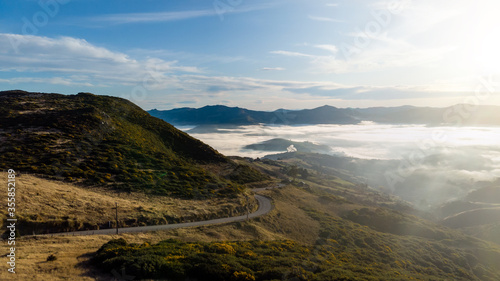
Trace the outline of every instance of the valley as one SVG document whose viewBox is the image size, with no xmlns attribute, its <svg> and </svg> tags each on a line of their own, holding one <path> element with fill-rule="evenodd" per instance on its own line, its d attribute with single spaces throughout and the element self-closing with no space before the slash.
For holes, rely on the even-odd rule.
<svg viewBox="0 0 500 281">
<path fill-rule="evenodd" d="M 500 281 L 500 40 L 498 34 L 500 2 L 491 0 L 466 1 L 386 0 L 343 1 L 219 0 L 208 1 L 162 0 L 138 1 L 24 0 L 1 2 L 0 45 L 0 281 L 355 281 Z"/>
<path fill-rule="evenodd" d="M 66 280 L 70 277 L 79 280 L 162 280 L 338 280 L 496 280 L 500 278 L 500 246 L 497 239 L 497 189 L 494 182 L 478 182 L 479 187 L 459 199 L 425 208 L 382 186 L 384 172 L 399 161 L 364 159 L 316 153 L 327 148 L 316 143 L 276 139 L 250 148 L 272 151 L 292 146 L 297 150 L 255 158 L 222 155 L 213 148 L 166 123 L 149 115 L 125 100 L 83 93 L 72 96 L 12 91 L 0 94 L 0 99 L 9 104 L 11 110 L 0 112 L 3 155 L 0 159 L 1 169 L 17 169 L 16 181 L 18 280 Z M 118 208 L 119 235 L 114 231 L 116 204 Z M 0 273 L 0 279 L 7 278 L 6 271 Z M 7 173 L 0 173 L 1 178 L 7 180 Z M 251 214 L 246 220 L 247 205 Z M 111 110 L 103 104 L 114 104 Z M 43 117 L 44 125 L 37 123 Z"/>
</svg>

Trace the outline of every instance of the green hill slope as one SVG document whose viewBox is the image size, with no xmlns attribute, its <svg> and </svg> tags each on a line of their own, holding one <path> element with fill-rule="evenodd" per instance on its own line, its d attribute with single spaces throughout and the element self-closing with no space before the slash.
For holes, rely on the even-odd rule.
<svg viewBox="0 0 500 281">
<path fill-rule="evenodd" d="M 328 204 L 318 189 L 309 190 L 288 186 L 265 191 L 274 201 L 275 209 L 268 215 L 257 220 L 240 224 L 241 229 L 252 229 L 256 232 L 264 230 L 279 235 L 284 239 L 272 240 L 262 239 L 255 235 L 257 239 L 225 240 L 197 242 L 179 237 L 183 242 L 171 239 L 154 244 L 129 244 L 124 239 L 112 240 L 100 248 L 93 257 L 94 264 L 104 270 L 114 269 L 118 272 L 125 272 L 137 279 L 200 280 L 319 280 L 500 280 L 500 249 L 497 245 L 466 236 L 457 231 L 440 226 L 416 217 L 382 208 L 371 210 L 333 196 Z M 339 209 L 356 209 L 343 216 L 335 215 Z M 293 238 L 302 236 L 310 242 L 300 242 Z M 223 232 L 223 226 L 217 226 L 217 232 Z"/>
<path fill-rule="evenodd" d="M 55 179 L 91 185 L 107 186 L 127 191 L 138 190 L 156 194 L 171 195 L 192 198 L 204 198 L 225 195 L 233 195 L 239 191 L 240 187 L 230 181 L 203 168 L 206 164 L 221 166 L 228 175 L 237 166 L 212 148 L 182 132 L 162 120 L 153 117 L 129 101 L 120 98 L 81 93 L 77 95 L 69 95 L 34 93 L 19 91 L 0 92 L 0 139 L 2 143 L 0 150 L 0 169 L 15 169 L 19 171 L 45 175 Z"/>
</svg>

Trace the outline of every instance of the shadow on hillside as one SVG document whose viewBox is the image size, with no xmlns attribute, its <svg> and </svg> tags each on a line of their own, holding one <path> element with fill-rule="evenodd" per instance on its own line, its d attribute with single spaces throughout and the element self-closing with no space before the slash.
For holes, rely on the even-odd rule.
<svg viewBox="0 0 500 281">
<path fill-rule="evenodd" d="M 96 267 L 91 263 L 91 259 L 95 254 L 94 252 L 90 252 L 76 257 L 79 261 L 76 267 L 81 269 L 85 272 L 79 276 L 86 277 L 101 281 L 129 280 L 133 280 L 136 278 L 126 278 L 129 276 L 124 275 L 116 270 L 110 269 L 108 273 L 106 270 L 101 270 Z"/>
</svg>

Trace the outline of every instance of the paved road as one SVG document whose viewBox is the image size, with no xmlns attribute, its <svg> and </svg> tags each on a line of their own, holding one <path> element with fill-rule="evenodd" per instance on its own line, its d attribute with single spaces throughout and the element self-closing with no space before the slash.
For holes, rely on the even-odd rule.
<svg viewBox="0 0 500 281">
<path fill-rule="evenodd" d="M 119 233 L 143 232 L 175 229 L 180 228 L 201 226 L 228 223 L 233 222 L 244 221 L 247 219 L 247 215 L 240 216 L 202 221 L 175 224 L 159 225 L 147 226 L 133 227 L 119 228 Z M 264 196 L 255 194 L 255 197 L 258 201 L 259 206 L 257 211 L 248 215 L 249 218 L 253 218 L 258 217 L 264 215 L 268 213 L 272 210 L 272 204 L 270 199 Z M 99 230 L 92 230 L 84 231 L 68 232 L 39 235 L 40 236 L 48 236 L 55 235 L 53 236 L 72 235 L 92 235 L 115 234 L 117 229 L 101 229 Z"/>
</svg>

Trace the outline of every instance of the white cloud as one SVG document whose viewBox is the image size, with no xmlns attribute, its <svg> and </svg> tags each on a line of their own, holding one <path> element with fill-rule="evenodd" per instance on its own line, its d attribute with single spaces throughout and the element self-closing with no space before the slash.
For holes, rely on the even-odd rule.
<svg viewBox="0 0 500 281">
<path fill-rule="evenodd" d="M 308 18 L 312 20 L 326 22 L 333 22 L 337 23 L 344 22 L 344 21 L 328 17 L 316 16 L 308 15 Z"/>
<path fill-rule="evenodd" d="M 124 53 L 93 45 L 85 40 L 68 37 L 52 38 L 36 36 L 26 36 L 0 33 L 0 73 L 8 73 L 10 78 L 0 79 L 0 83 L 14 86 L 18 88 L 31 83 L 40 85 L 40 90 L 44 90 L 42 84 L 72 86 L 78 91 L 92 91 L 98 88 L 106 87 L 108 94 L 120 94 L 123 89 L 130 94 L 136 86 L 144 87 L 148 97 L 133 101 L 148 108 L 157 107 L 156 104 L 165 102 L 166 97 L 174 103 L 178 101 L 195 100 L 201 105 L 230 101 L 236 105 L 250 105 L 253 101 L 264 100 L 265 105 L 255 103 L 255 107 L 271 109 L 288 107 L 293 109 L 299 104 L 303 106 L 314 106 L 358 99 L 383 101 L 384 91 L 389 93 L 391 99 L 419 98 L 424 99 L 417 93 L 430 91 L 426 89 L 406 89 L 410 94 L 405 96 L 404 89 L 389 86 L 384 88 L 370 88 L 357 85 L 344 85 L 336 83 L 317 81 L 271 80 L 242 77 L 215 76 L 205 72 L 194 66 L 185 66 L 174 60 L 170 61 L 157 58 L 138 59 Z M 325 44 L 307 45 L 313 50 L 324 49 L 333 55 L 323 56 L 279 50 L 271 53 L 292 57 L 300 57 L 308 60 L 315 71 L 332 72 L 357 71 L 356 67 L 367 69 L 383 66 L 382 62 L 387 59 L 387 54 L 367 53 L 366 62 L 362 56 L 352 61 L 346 61 L 335 58 L 336 46 Z M 418 56 L 416 48 L 415 53 L 403 52 L 388 60 L 392 64 L 410 58 L 421 61 L 425 56 Z M 281 67 L 265 67 L 260 70 L 274 71 L 285 70 Z M 15 41 L 15 50 L 10 44 Z M 15 77 L 17 73 L 22 73 L 21 77 Z"/>
<path fill-rule="evenodd" d="M 113 14 L 107 15 L 91 18 L 91 20 L 101 22 L 106 22 L 114 24 L 142 23 L 153 22 L 163 22 L 183 20 L 202 17 L 211 16 L 216 16 L 215 10 L 195 10 L 193 11 L 188 11 L 166 12 L 144 13 Z"/>
<path fill-rule="evenodd" d="M 80 86 L 91 87 L 96 86 L 88 82 L 83 82 L 71 79 L 69 79 L 61 77 L 43 78 L 33 77 L 18 77 L 16 78 L 4 79 L 0 79 L 0 83 L 16 84 L 21 83 L 27 83 L 46 84 L 46 83 L 54 85 L 75 86 Z"/>
<path fill-rule="evenodd" d="M 146 23 L 161 22 L 167 22 L 185 20 L 211 16 L 215 17 L 221 16 L 221 14 L 235 14 L 244 13 L 267 9 L 272 5 L 268 3 L 259 5 L 245 6 L 241 5 L 230 9 L 224 9 L 220 11 L 216 8 L 212 9 L 181 11 L 152 12 L 142 13 L 109 14 L 90 18 L 90 21 L 97 22 L 104 22 L 114 24 Z"/>
<path fill-rule="evenodd" d="M 328 74 L 333 73 L 337 74 L 342 73 L 359 73 L 399 68 L 426 67 L 431 67 L 443 59 L 450 52 L 454 50 L 454 46 L 424 47 L 418 47 L 402 39 L 393 38 L 389 37 L 387 33 L 382 33 L 375 37 L 368 38 L 363 32 L 347 34 L 349 39 L 338 46 L 329 44 L 305 45 L 327 51 L 331 54 L 324 55 L 313 49 L 308 53 L 281 50 L 270 52 L 275 54 L 292 57 L 308 58 L 310 67 L 305 70 L 311 73 Z M 356 38 L 364 38 L 361 40 L 368 40 L 366 44 L 362 46 L 358 46 L 355 42 Z"/>
<path fill-rule="evenodd" d="M 279 67 L 264 67 L 259 70 L 266 71 L 281 71 L 285 70 L 285 68 Z"/>
<path fill-rule="evenodd" d="M 134 59 L 123 53 L 112 51 L 105 48 L 96 46 L 82 39 L 68 37 L 52 38 L 36 36 L 0 33 L 0 71 L 9 72 L 39 73 L 43 72 L 55 74 L 59 79 L 48 83 L 64 84 L 69 85 L 73 79 L 75 85 L 90 85 L 95 83 L 128 85 L 142 83 L 146 80 L 151 88 L 159 87 L 157 81 L 164 81 L 175 82 L 168 77 L 174 73 L 201 73 L 202 71 L 196 67 L 179 65 L 177 61 L 168 61 L 152 58 L 141 60 Z M 86 80 L 76 79 L 74 75 L 78 75 Z"/>
<path fill-rule="evenodd" d="M 323 44 L 321 45 L 315 45 L 316 48 L 318 48 L 326 50 L 330 52 L 335 55 L 336 54 L 338 53 L 338 48 L 334 45 Z"/>
<path fill-rule="evenodd" d="M 283 50 L 279 50 L 277 51 L 271 51 L 272 54 L 276 54 L 281 55 L 295 57 L 309 57 L 313 58 L 316 56 L 312 55 L 298 52 L 285 51 Z"/>
</svg>

